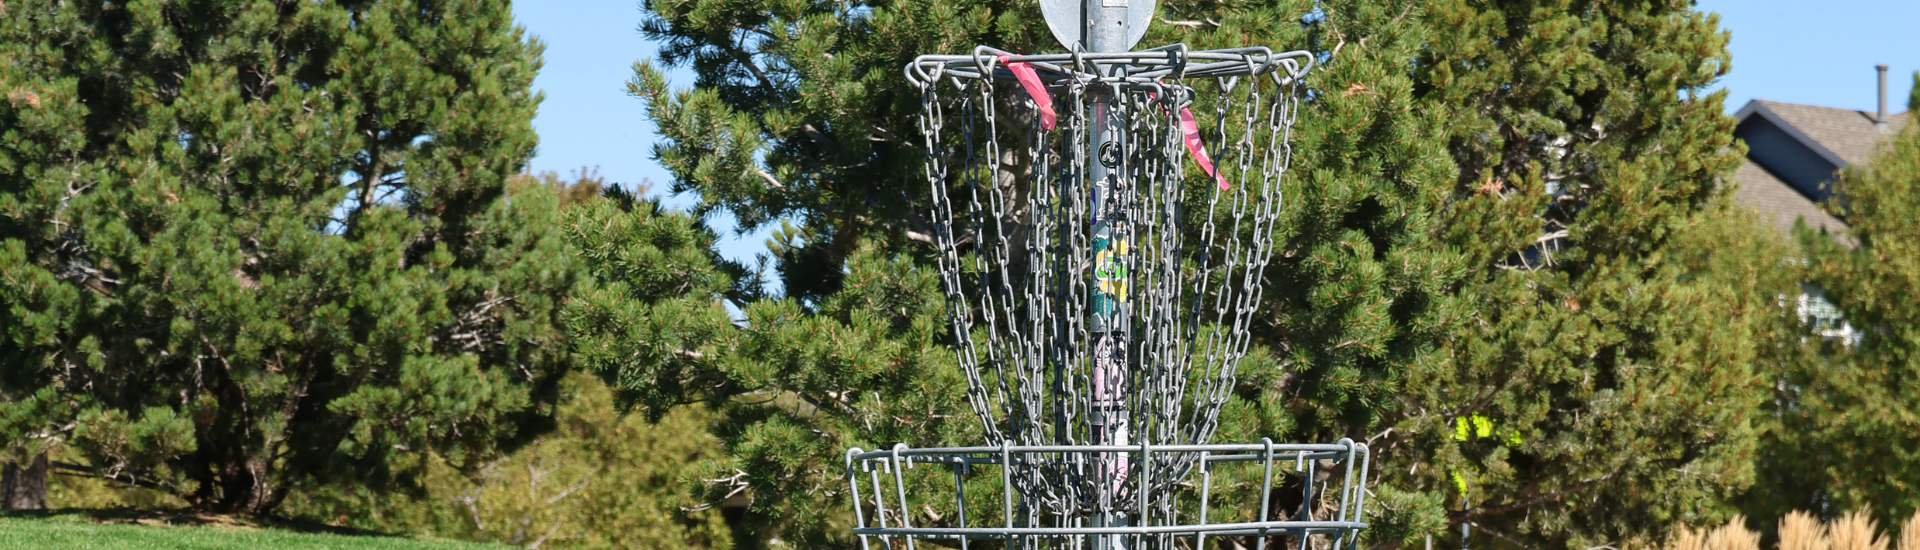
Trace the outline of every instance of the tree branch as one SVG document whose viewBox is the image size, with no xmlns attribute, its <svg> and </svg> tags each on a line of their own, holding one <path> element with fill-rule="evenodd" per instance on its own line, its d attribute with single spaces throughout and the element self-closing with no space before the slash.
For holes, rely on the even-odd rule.
<svg viewBox="0 0 1920 550">
<path fill-rule="evenodd" d="M 1559 499 L 1569 493 L 1584 489 L 1608 480 L 1612 477 L 1614 473 L 1609 473 L 1598 478 L 1583 481 L 1567 488 L 1540 494 L 1525 500 L 1508 504 L 1493 508 L 1478 508 L 1465 511 L 1449 512 L 1450 519 L 1460 521 L 1493 516 L 1529 507 L 1546 501 Z"/>
</svg>

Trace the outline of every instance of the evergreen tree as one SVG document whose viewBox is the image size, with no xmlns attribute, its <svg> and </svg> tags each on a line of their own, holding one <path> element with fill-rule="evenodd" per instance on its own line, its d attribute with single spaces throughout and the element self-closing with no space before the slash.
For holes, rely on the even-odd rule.
<svg viewBox="0 0 1920 550">
<path fill-rule="evenodd" d="M 622 187 L 606 188 L 608 198 L 585 201 L 567 211 L 563 232 L 584 273 L 600 283 L 582 291 L 566 309 L 567 328 L 574 336 L 573 353 L 579 367 L 602 374 L 626 407 L 639 406 L 649 418 L 658 420 L 674 406 L 692 403 L 737 391 L 719 374 L 723 351 L 732 346 L 735 328 L 723 303 L 730 299 L 742 304 L 748 278 L 743 267 L 719 257 L 713 247 L 716 236 L 689 214 L 666 209 L 655 200 L 638 197 Z M 587 180 L 574 187 L 595 183 Z"/>
<path fill-rule="evenodd" d="M 1296 128 L 1295 164 L 1304 178 L 1293 198 L 1268 293 L 1272 324 L 1255 328 L 1277 361 L 1249 363 L 1221 437 L 1329 441 L 1342 437 L 1371 441 L 1376 452 L 1374 540 L 1395 545 L 1431 535 L 1452 539 L 1468 521 L 1485 535 L 1528 546 L 1590 545 L 1656 535 L 1667 522 L 1720 517 L 1724 498 L 1747 483 L 1758 395 L 1749 363 L 1770 334 L 1776 296 L 1793 285 L 1776 267 L 1783 250 L 1730 205 L 1722 179 L 1738 161 L 1719 96 L 1701 93 L 1726 68 L 1725 37 L 1710 19 L 1679 4 L 1458 2 L 1428 3 L 1326 2 L 1324 18 L 1304 38 L 1331 58 L 1311 79 L 1321 92 Z M 1202 17 L 1229 38 L 1249 34 L 1237 21 L 1259 21 L 1256 8 L 1227 5 Z M 1201 26 L 1179 40 L 1206 43 Z"/>
<path fill-rule="evenodd" d="M 1889 135 L 1869 165 L 1851 167 L 1840 173 L 1841 200 L 1827 205 L 1837 215 L 1844 215 L 1849 227 L 1843 239 L 1803 224 L 1795 230 L 1806 264 L 1807 283 L 1823 293 L 1857 334 L 1856 338 L 1820 338 L 1804 325 L 1782 351 L 1773 409 L 1778 425 L 1765 439 L 1769 451 L 1762 456 L 1760 481 L 1749 495 L 1752 514 L 1774 516 L 1798 509 L 1826 516 L 1870 507 L 1880 524 L 1897 524 L 1920 507 L 1920 312 L 1911 299 L 1920 288 L 1920 202 L 1915 192 L 1920 182 L 1920 125 L 1909 123 L 1896 135 Z"/>
<path fill-rule="evenodd" d="M 1470 309 L 1427 360 L 1411 364 L 1380 448 L 1385 455 L 1382 484 L 1423 494 L 1422 505 L 1443 504 L 1450 527 L 1469 521 L 1480 533 L 1534 547 L 1585 547 L 1656 536 L 1665 524 L 1722 519 L 1727 497 L 1749 483 L 1760 386 L 1751 365 L 1775 335 L 1767 331 L 1779 297 L 1794 287 L 1777 266 L 1784 256 L 1750 217 L 1730 209 L 1731 172 L 1741 160 L 1721 93 L 1705 90 L 1730 67 L 1726 33 L 1686 1 L 1624 2 L 1598 1 L 1529 2 L 1456 0 L 1427 3 L 1422 16 L 1435 34 L 1417 59 L 1418 95 L 1443 115 L 1458 174 L 1448 187 L 1441 236 L 1465 255 L 1471 272 L 1454 291 Z"/>
<path fill-rule="evenodd" d="M 15 460 L 57 444 L 73 445 L 84 459 L 62 470 L 176 492 L 203 509 L 268 514 L 298 485 L 402 482 L 417 472 L 394 469 L 393 454 L 434 451 L 467 469 L 529 433 L 548 410 L 567 352 L 559 327 L 560 301 L 574 284 L 551 192 L 508 192 L 507 178 L 522 168 L 536 141 L 530 123 L 539 98 L 529 90 L 541 49 L 513 25 L 506 1 L 189 2 L 84 3 L 22 0 L 0 4 L 0 195 L 0 436 Z"/>
<path fill-rule="evenodd" d="M 902 441 L 920 445 L 973 442 L 974 420 L 956 409 L 965 386 L 950 350 L 936 339 L 946 332 L 943 300 L 924 248 L 914 245 L 931 231 L 925 215 L 915 115 L 921 95 L 899 76 L 900 67 L 920 52 L 962 51 L 982 42 L 1027 51 L 1047 32 L 1031 2 L 766 2 L 653 0 L 642 31 L 661 43 L 661 63 L 693 66 L 697 79 L 691 90 L 674 91 L 652 62 L 639 62 L 629 91 L 646 102 L 663 138 L 653 153 L 674 175 L 673 190 L 698 192 L 697 214 L 728 211 L 745 231 L 778 222 L 770 257 L 784 287 L 784 296 L 743 297 L 744 322 L 701 370 L 682 370 L 650 359 L 597 364 L 602 373 L 624 370 L 615 386 L 670 391 L 657 396 L 627 394 L 650 406 L 700 399 L 723 409 L 717 432 L 731 457 L 709 465 L 707 500 L 749 490 L 753 501 L 734 540 L 747 548 L 781 542 L 806 548 L 850 544 L 851 515 L 843 490 L 843 453 L 848 447 L 883 448 Z M 663 371 L 703 383 L 653 383 Z"/>
</svg>

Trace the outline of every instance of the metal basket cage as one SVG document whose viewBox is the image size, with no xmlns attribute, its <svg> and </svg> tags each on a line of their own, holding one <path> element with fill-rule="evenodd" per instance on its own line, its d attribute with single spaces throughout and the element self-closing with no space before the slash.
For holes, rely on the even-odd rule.
<svg viewBox="0 0 1920 550">
<path fill-rule="evenodd" d="M 862 548 L 915 548 L 915 539 L 947 539 L 965 549 L 972 539 L 1006 540 L 1008 548 L 1088 548 L 1091 539 L 1105 537 L 1129 548 L 1173 548 L 1184 539 L 1203 549 L 1208 536 L 1258 536 L 1256 546 L 1264 549 L 1270 536 L 1291 536 L 1306 550 L 1311 536 L 1333 537 L 1331 548 L 1351 547 L 1365 523 L 1365 484 L 1371 454 L 1366 444 L 1344 439 L 1332 444 L 1284 444 L 1263 440 L 1257 444 L 1024 446 L 1012 445 L 915 449 L 901 443 L 888 450 L 849 449 L 846 456 L 846 475 Z M 1135 490 L 1136 501 L 1115 507 L 1131 517 L 1127 525 L 1092 525 L 1082 516 L 1041 516 L 1017 497 L 1014 473 L 1039 462 L 1065 463 L 1086 470 L 1123 455 L 1141 466 L 1130 475 L 1128 483 L 1152 483 L 1154 457 L 1185 455 L 1198 466 L 1198 480 L 1152 498 Z M 1209 516 L 1216 469 L 1235 464 L 1256 469 L 1260 499 L 1254 518 L 1224 521 Z M 1309 481 L 1329 461 L 1338 474 L 1317 490 L 1314 482 L 1303 483 L 1301 509 L 1288 511 L 1289 519 L 1275 520 L 1275 477 L 1297 474 Z M 966 481 L 988 475 L 987 468 L 995 469 L 1000 482 L 999 514 L 985 519 L 969 513 Z M 956 513 L 946 525 L 914 525 L 909 511 L 932 500 L 954 502 Z M 1331 514 L 1315 517 L 1313 504 L 1323 499 L 1337 503 Z M 944 486 L 951 489 L 940 494 L 914 494 L 910 489 Z M 910 475 L 916 464 L 934 468 Z M 935 482 L 935 475 L 952 481 Z"/>
</svg>

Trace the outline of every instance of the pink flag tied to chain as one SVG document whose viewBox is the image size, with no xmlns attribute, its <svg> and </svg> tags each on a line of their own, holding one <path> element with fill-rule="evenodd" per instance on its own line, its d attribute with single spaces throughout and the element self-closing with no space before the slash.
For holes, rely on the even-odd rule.
<svg viewBox="0 0 1920 550">
<path fill-rule="evenodd" d="M 1222 191 L 1230 189 L 1230 185 L 1223 176 L 1219 174 L 1205 149 L 1200 137 L 1196 119 L 1188 107 L 1181 107 L 1178 114 L 1179 124 L 1183 136 L 1183 140 L 1190 155 L 1206 174 L 1215 178 Z M 1151 91 L 1148 97 L 1157 97 Z"/>
<path fill-rule="evenodd" d="M 1199 134 L 1196 120 L 1189 108 L 1182 107 L 1178 114 L 1179 123 L 1185 145 L 1194 161 L 1210 176 L 1215 178 L 1221 190 L 1229 190 L 1230 186 L 1226 179 L 1217 172 L 1214 165 L 1205 149 Z"/>
<path fill-rule="evenodd" d="M 1036 104 L 1040 111 L 1042 128 L 1049 131 L 1055 129 L 1057 117 L 1051 97 L 1046 91 L 1037 73 L 1028 63 L 1011 61 L 1009 56 L 1002 55 L 999 59 L 1013 74 Z M 1190 155 L 1207 175 L 1214 177 L 1222 190 L 1230 189 L 1230 185 L 1223 176 L 1219 174 L 1205 149 L 1200 137 L 1196 119 L 1189 108 L 1182 107 L 1178 113 L 1179 123 L 1184 142 Z"/>
<path fill-rule="evenodd" d="M 1013 74 L 1038 107 L 1040 111 L 1042 128 L 1049 131 L 1055 129 L 1057 117 L 1051 97 L 1047 92 L 1037 73 L 1027 62 L 1011 62 L 1009 56 L 1003 55 L 999 59 Z"/>
</svg>

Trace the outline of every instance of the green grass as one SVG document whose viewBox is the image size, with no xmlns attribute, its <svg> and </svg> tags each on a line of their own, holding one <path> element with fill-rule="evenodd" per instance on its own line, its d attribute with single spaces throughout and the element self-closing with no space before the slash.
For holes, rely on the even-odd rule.
<svg viewBox="0 0 1920 550">
<path fill-rule="evenodd" d="M 52 513 L 29 516 L 0 516 L 0 549 L 149 550 L 255 550 L 492 550 L 509 548 L 496 545 L 371 535 L 313 533 L 260 527 L 220 525 L 158 525 L 138 524 L 123 520 L 117 523 L 104 523 L 87 514 Z"/>
</svg>

